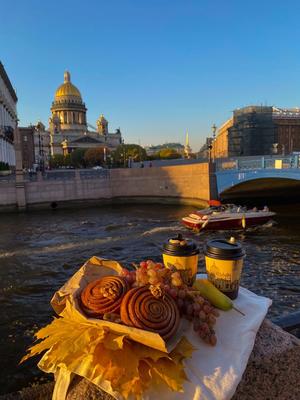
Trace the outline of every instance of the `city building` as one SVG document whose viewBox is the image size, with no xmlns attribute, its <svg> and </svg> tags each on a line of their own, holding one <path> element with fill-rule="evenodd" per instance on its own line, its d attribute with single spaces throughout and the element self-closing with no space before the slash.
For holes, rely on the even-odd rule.
<svg viewBox="0 0 300 400">
<path fill-rule="evenodd" d="M 19 133 L 21 145 L 22 157 L 22 168 L 26 170 L 32 169 L 33 166 L 35 162 L 34 145 L 34 133 L 35 129 L 33 125 L 28 127 L 19 127 Z"/>
<path fill-rule="evenodd" d="M 0 61 L 0 162 L 6 163 L 10 166 L 15 166 L 14 132 L 17 125 L 17 96 L 8 76 L 2 63 Z"/>
<path fill-rule="evenodd" d="M 273 106 L 273 120 L 276 127 L 276 140 L 273 146 L 273 152 L 281 154 L 289 154 L 300 151 L 300 108 L 286 109 L 281 109 Z"/>
<path fill-rule="evenodd" d="M 45 126 L 39 121 L 35 126 L 31 125 L 28 127 L 19 127 L 19 131 L 21 144 L 22 154 L 22 165 L 23 169 L 28 170 L 43 170 L 48 168 L 50 159 L 50 135 L 48 131 L 46 131 Z"/>
<path fill-rule="evenodd" d="M 110 150 L 113 150 L 122 143 L 121 129 L 117 129 L 115 133 L 109 133 L 108 128 L 108 122 L 102 114 L 96 122 L 97 128 L 93 127 L 92 125 L 88 124 L 86 115 L 87 109 L 82 99 L 81 93 L 78 89 L 71 81 L 70 73 L 67 70 L 64 74 L 64 83 L 59 86 L 55 93 L 54 100 L 51 107 L 51 116 L 49 120 L 50 143 L 51 155 L 62 154 L 66 155 L 78 148 L 90 148 L 102 146 Z"/>
<path fill-rule="evenodd" d="M 50 157 L 51 157 L 50 136 L 43 123 L 39 121 L 34 128 L 34 149 L 35 169 L 43 170 L 49 167 Z"/>
<path fill-rule="evenodd" d="M 233 117 L 229 119 L 218 129 L 216 137 L 211 140 L 211 158 L 222 158 L 240 156 L 247 156 L 277 154 L 287 154 L 300 151 L 300 108 L 285 109 L 269 106 L 249 106 L 233 111 Z"/>
<path fill-rule="evenodd" d="M 213 159 L 218 158 L 224 158 L 228 157 L 228 138 L 229 128 L 231 128 L 233 124 L 233 118 L 230 118 L 218 128 L 216 136 L 214 140 L 210 143 L 212 147 L 211 151 L 211 155 Z"/>
<path fill-rule="evenodd" d="M 233 115 L 233 124 L 228 130 L 228 156 L 246 156 L 270 154 L 272 152 L 273 144 L 277 142 L 276 127 L 273 120 L 273 107 L 265 106 L 250 106 L 240 109 L 234 110 Z"/>
</svg>

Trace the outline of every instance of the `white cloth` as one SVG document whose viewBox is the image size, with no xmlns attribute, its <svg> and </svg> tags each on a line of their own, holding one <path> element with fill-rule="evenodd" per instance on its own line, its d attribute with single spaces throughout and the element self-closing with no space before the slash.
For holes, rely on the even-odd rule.
<svg viewBox="0 0 300 400">
<path fill-rule="evenodd" d="M 191 328 L 185 336 L 193 345 L 197 350 L 193 352 L 192 358 L 187 360 L 185 371 L 189 380 L 184 386 L 184 393 L 175 393 L 163 389 L 158 393 L 145 393 L 143 399 L 176 400 L 229 400 L 233 395 L 238 385 L 241 380 L 254 345 L 256 335 L 262 322 L 266 315 L 269 307 L 272 303 L 270 299 L 260 296 L 258 296 L 244 288 L 240 288 L 238 298 L 234 301 L 234 305 L 246 315 L 243 316 L 234 310 L 224 312 L 220 312 L 215 328 L 216 334 L 218 341 L 215 347 L 210 346 L 204 343 Z"/>
<path fill-rule="evenodd" d="M 165 386 L 153 387 L 143 394 L 142 400 L 230 400 L 241 380 L 254 344 L 257 332 L 272 302 L 267 298 L 258 296 L 244 288 L 240 288 L 238 297 L 234 302 L 235 307 L 242 311 L 246 315 L 244 316 L 234 310 L 223 312 L 221 310 L 215 326 L 217 345 L 213 347 L 204 343 L 191 327 L 184 335 L 196 349 L 191 358 L 185 361 L 185 371 L 189 381 L 185 382 L 183 393 L 173 392 Z M 65 297 L 77 290 L 80 286 L 81 279 L 87 279 L 87 282 L 99 277 L 103 271 L 99 270 L 99 266 L 104 267 L 104 261 L 93 256 L 52 298 L 52 305 L 58 314 L 62 311 Z M 105 260 L 106 268 L 112 268 L 118 272 L 121 267 L 117 262 Z M 69 384 L 69 378 L 67 374 L 66 381 L 62 379 L 62 384 Z M 198 275 L 200 279 L 206 275 Z M 116 394 L 114 398 L 122 398 Z M 57 399 L 63 398 L 57 394 Z"/>
</svg>

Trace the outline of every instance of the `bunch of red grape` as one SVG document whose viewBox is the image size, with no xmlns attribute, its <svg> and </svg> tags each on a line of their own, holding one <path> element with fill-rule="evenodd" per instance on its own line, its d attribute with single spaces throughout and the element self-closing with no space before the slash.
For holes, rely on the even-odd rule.
<svg viewBox="0 0 300 400">
<path fill-rule="evenodd" d="M 217 339 L 213 328 L 216 322 L 216 318 L 219 314 L 215 308 L 195 290 L 187 284 L 186 271 L 176 269 L 175 267 L 167 268 L 162 263 L 156 263 L 152 260 L 143 261 L 137 266 L 135 271 L 130 271 L 123 267 L 121 274 L 133 287 L 149 285 L 160 286 L 164 291 L 174 298 L 177 303 L 179 309 L 182 316 L 193 322 L 193 328 L 205 342 L 211 345 L 216 345 Z"/>
</svg>

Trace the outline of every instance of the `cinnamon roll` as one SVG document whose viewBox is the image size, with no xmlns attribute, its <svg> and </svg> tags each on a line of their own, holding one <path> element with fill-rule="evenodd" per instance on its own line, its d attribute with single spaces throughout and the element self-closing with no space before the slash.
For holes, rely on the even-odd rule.
<svg viewBox="0 0 300 400">
<path fill-rule="evenodd" d="M 170 295 L 166 294 L 161 298 L 154 297 L 147 286 L 130 289 L 123 298 L 121 305 L 120 313 L 122 322 L 127 325 L 151 331 L 160 334 L 163 339 L 167 340 L 175 334 L 178 328 L 180 320 L 180 315 L 177 305 L 174 300 Z"/>
<path fill-rule="evenodd" d="M 106 276 L 88 284 L 85 289 L 81 292 L 80 299 L 81 307 L 84 312 L 89 316 L 96 317 L 100 317 L 105 314 L 110 313 L 115 313 L 119 311 L 122 299 L 124 295 L 129 289 L 129 285 L 125 279 L 121 277 L 117 276 Z"/>
</svg>

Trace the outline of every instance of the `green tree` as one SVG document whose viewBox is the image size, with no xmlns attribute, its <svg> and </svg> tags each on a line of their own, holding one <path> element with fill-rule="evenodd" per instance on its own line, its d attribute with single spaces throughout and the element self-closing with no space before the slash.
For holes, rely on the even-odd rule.
<svg viewBox="0 0 300 400">
<path fill-rule="evenodd" d="M 123 144 L 118 146 L 116 150 L 113 152 L 112 156 L 115 162 L 120 165 L 127 165 L 129 159 L 130 159 L 135 162 L 138 162 L 143 161 L 147 159 L 147 155 L 145 149 L 142 147 L 138 145 L 134 144 Z"/>
<path fill-rule="evenodd" d="M 104 164 L 104 154 L 105 152 L 104 147 L 98 146 L 100 147 L 87 149 L 84 155 L 84 161 L 86 162 L 87 166 L 94 166 L 99 165 L 99 166 Z M 107 157 L 109 152 L 107 148 L 106 147 L 106 155 Z"/>
<path fill-rule="evenodd" d="M 4 162 L 0 161 L 0 171 L 6 171 L 10 169 L 9 164 Z"/>
<path fill-rule="evenodd" d="M 61 154 L 58 154 L 51 156 L 50 161 L 49 163 L 51 168 L 58 168 L 64 166 L 65 164 L 64 156 Z"/>
<path fill-rule="evenodd" d="M 197 154 L 195 153 L 190 153 L 190 158 L 193 159 L 197 159 Z"/>
<path fill-rule="evenodd" d="M 62 164 L 66 167 L 71 166 L 71 156 L 72 155 L 68 154 L 64 156 L 64 164 Z"/>
<path fill-rule="evenodd" d="M 84 158 L 84 156 L 87 150 L 82 148 L 77 148 L 79 149 L 76 149 L 70 154 L 71 158 L 71 165 L 76 168 L 82 168 L 86 167 L 86 162 Z"/>
<path fill-rule="evenodd" d="M 158 154 L 160 159 L 177 159 L 182 157 L 181 154 L 180 154 L 173 149 L 169 148 L 165 148 L 161 150 L 160 150 Z"/>
</svg>

